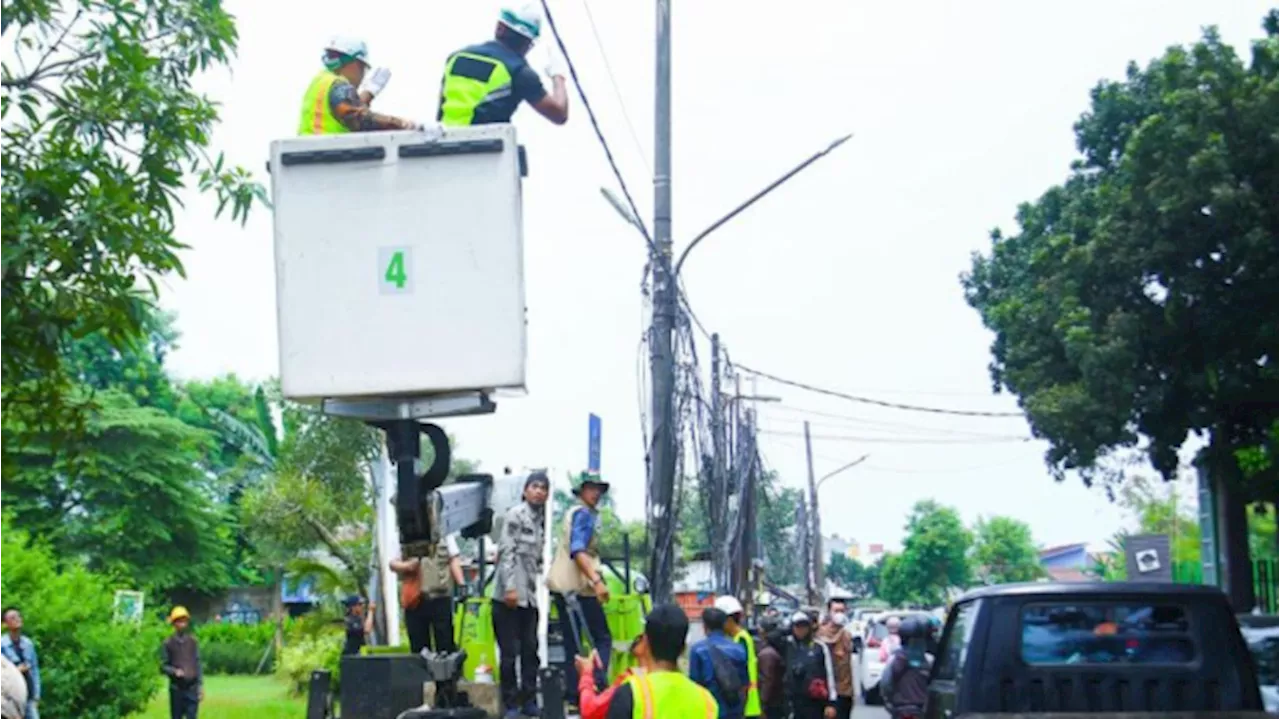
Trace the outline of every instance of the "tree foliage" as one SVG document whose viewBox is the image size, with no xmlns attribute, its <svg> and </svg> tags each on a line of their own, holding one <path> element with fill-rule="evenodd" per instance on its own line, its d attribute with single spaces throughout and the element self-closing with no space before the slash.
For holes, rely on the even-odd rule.
<svg viewBox="0 0 1280 719">
<path fill-rule="evenodd" d="M 803 553 L 796 542 L 795 523 L 796 511 L 803 499 L 803 493 L 797 488 L 781 486 L 777 473 L 770 471 L 760 473 L 756 490 L 757 532 L 764 556 L 768 579 L 775 584 L 791 584 L 801 581 L 804 575 L 804 562 Z"/>
<path fill-rule="evenodd" d="M 265 200 L 265 190 L 244 171 L 208 154 L 211 133 L 218 119 L 217 105 L 192 86 L 198 73 L 228 64 L 237 39 L 234 21 L 217 0 L 195 3 L 178 0 L 4 0 L 0 29 L 12 48 L 0 69 L 0 115 L 3 119 L 3 184 L 0 226 L 3 242 L 3 398 L 6 415 L 51 434 L 72 432 L 80 426 L 94 397 L 77 391 L 75 378 L 67 371 L 65 345 L 77 338 L 99 336 L 118 351 L 143 339 L 148 309 L 157 295 L 156 277 L 182 271 L 173 210 L 191 172 L 197 190 L 217 197 L 219 214 L 226 208 L 242 223 L 255 199 Z"/>
<path fill-rule="evenodd" d="M 972 563 L 976 572 L 983 581 L 991 584 L 1034 581 L 1047 575 L 1040 563 L 1039 552 L 1030 528 L 1026 523 L 1009 517 L 996 516 L 979 519 L 974 529 L 975 538 L 972 557 Z"/>
<path fill-rule="evenodd" d="M 42 539 L 65 557 L 84 557 L 90 569 L 129 578 L 137 588 L 163 592 L 177 588 L 204 593 L 216 592 L 230 583 L 228 570 L 231 540 L 219 503 L 214 480 L 198 464 L 210 436 L 153 407 L 140 407 L 132 395 L 115 388 L 97 393 L 97 408 L 91 413 L 84 432 L 74 439 L 61 441 L 41 431 L 27 432 L 16 454 L 14 468 L 4 483 L 4 498 L 16 524 Z"/>
<path fill-rule="evenodd" d="M 851 596 L 857 599 L 865 599 L 874 597 L 879 594 L 881 564 L 865 565 L 843 554 L 833 552 L 830 556 L 830 560 L 826 567 L 826 575 L 829 579 L 850 592 Z"/>
<path fill-rule="evenodd" d="M 971 580 L 969 553 L 973 539 L 955 509 L 942 506 L 931 500 L 921 500 L 914 505 L 906 525 L 906 535 L 901 554 L 887 555 L 881 570 L 880 587 L 881 597 L 892 604 L 911 604 L 925 606 L 935 606 L 943 603 L 952 589 L 967 587 Z"/>
<path fill-rule="evenodd" d="M 1274 10 L 1265 21 L 1266 38 L 1255 43 L 1248 65 L 1210 28 L 1193 47 L 1174 47 L 1143 69 L 1131 64 L 1124 81 L 1102 82 L 1092 91 L 1091 106 L 1074 127 L 1080 153 L 1068 181 L 1018 209 L 1019 232 L 1008 237 L 993 231 L 990 255 L 976 255 L 963 281 L 967 299 L 995 335 L 991 370 L 994 384 L 1017 395 L 1035 434 L 1051 443 L 1045 460 L 1056 473 L 1079 469 L 1088 482 L 1101 459 L 1118 449 L 1142 445 L 1153 467 L 1170 479 L 1178 467 L 1178 451 L 1190 432 L 1206 435 L 1211 445 L 1202 456 L 1216 471 L 1237 473 L 1236 452 L 1265 445 L 1277 418 L 1277 191 L 1277 36 Z M 1246 491 L 1274 502 L 1277 490 L 1274 473 L 1259 473 Z"/>
<path fill-rule="evenodd" d="M 0 578 L 0 590 L 5 606 L 16 606 L 22 611 L 29 635 L 34 636 L 40 658 L 43 693 L 40 709 L 43 716 L 116 719 L 142 710 L 158 687 L 157 654 L 164 631 L 158 621 L 145 619 L 141 626 L 113 623 L 114 589 L 124 588 L 102 575 L 86 570 L 78 561 L 35 540 L 25 531 L 15 527 L 6 514 L 0 536 L 0 552 L 4 559 L 4 570 Z"/>
</svg>

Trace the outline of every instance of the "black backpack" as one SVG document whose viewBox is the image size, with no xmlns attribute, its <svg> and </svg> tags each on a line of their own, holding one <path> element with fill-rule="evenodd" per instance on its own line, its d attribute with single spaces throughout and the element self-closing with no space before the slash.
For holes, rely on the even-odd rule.
<svg viewBox="0 0 1280 719">
<path fill-rule="evenodd" d="M 711 659 L 714 678 L 727 709 L 732 709 L 742 705 L 745 700 L 744 691 L 746 687 L 742 682 L 736 666 L 730 657 L 715 645 L 708 643 L 709 654 Z"/>
</svg>

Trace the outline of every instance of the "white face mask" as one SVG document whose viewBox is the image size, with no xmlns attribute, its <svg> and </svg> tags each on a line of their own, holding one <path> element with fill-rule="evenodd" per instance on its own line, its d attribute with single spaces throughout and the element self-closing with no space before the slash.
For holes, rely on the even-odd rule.
<svg viewBox="0 0 1280 719">
<path fill-rule="evenodd" d="M 843 626 L 847 625 L 847 616 L 842 612 L 837 612 L 832 615 L 832 620 L 836 625 Z"/>
</svg>

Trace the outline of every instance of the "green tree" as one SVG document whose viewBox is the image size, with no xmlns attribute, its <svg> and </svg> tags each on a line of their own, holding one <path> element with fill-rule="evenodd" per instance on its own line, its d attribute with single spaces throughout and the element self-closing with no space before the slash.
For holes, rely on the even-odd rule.
<svg viewBox="0 0 1280 719">
<path fill-rule="evenodd" d="M 1019 232 L 1007 237 L 995 230 L 990 255 L 975 255 L 971 271 L 963 279 L 967 299 L 995 335 L 991 371 L 995 385 L 1017 395 L 1035 435 L 1050 442 L 1045 462 L 1059 475 L 1075 469 L 1089 482 L 1112 452 L 1142 445 L 1152 465 L 1167 479 L 1178 469 L 1178 452 L 1190 432 L 1206 437 L 1209 445 L 1198 457 L 1212 473 L 1231 479 L 1245 497 L 1276 502 L 1277 485 L 1273 471 L 1243 476 L 1237 452 L 1266 445 L 1277 419 L 1277 227 L 1277 14 L 1273 10 L 1265 20 L 1266 38 L 1254 43 L 1248 65 L 1210 28 L 1194 47 L 1173 47 L 1144 69 L 1131 64 L 1124 81 L 1100 83 L 1093 91 L 1091 107 L 1074 126 L 1081 154 L 1068 181 L 1018 209 Z"/>
<path fill-rule="evenodd" d="M 979 520 L 974 529 L 975 540 L 972 555 L 972 564 L 980 578 L 990 584 L 1034 581 L 1047 575 L 1039 560 L 1039 553 L 1030 528 L 1026 523 L 1009 517 L 996 516 Z"/>
<path fill-rule="evenodd" d="M 4 570 L 0 577 L 0 590 L 5 606 L 16 606 L 22 611 L 28 632 L 35 638 L 42 668 L 43 693 L 39 708 L 44 716 L 116 719 L 142 710 L 159 687 L 157 655 L 164 631 L 158 621 L 145 619 L 141 626 L 113 623 L 114 590 L 122 587 L 103 575 L 86 570 L 77 560 L 40 542 L 33 541 L 30 534 L 14 526 L 6 514 L 0 534 L 0 553 L 4 558 Z"/>
<path fill-rule="evenodd" d="M 921 500 L 914 505 L 905 528 L 907 533 L 901 553 L 887 560 L 882 570 L 880 587 L 883 598 L 894 604 L 907 603 L 935 607 L 945 601 L 950 590 L 967 587 L 971 580 L 969 553 L 973 541 L 971 533 L 964 525 L 955 509 L 942 506 L 931 500 Z"/>
<path fill-rule="evenodd" d="M 757 531 L 763 551 L 768 580 L 779 585 L 799 582 L 803 577 L 803 554 L 797 544 L 795 530 L 797 508 L 803 500 L 803 493 L 797 488 L 782 486 L 776 472 L 768 471 L 760 474 L 756 489 Z"/>
<path fill-rule="evenodd" d="M 206 152 L 218 115 L 215 103 L 192 86 L 197 74 L 227 65 L 237 40 L 234 21 L 217 0 L 200 3 L 164 0 L 142 3 L 106 0 L 5 0 L 0 28 L 13 43 L 0 68 L 3 190 L 0 194 L 0 235 L 3 241 L 3 316 L 0 333 L 6 430 L 15 422 L 51 434 L 72 434 L 81 427 L 94 397 L 80 392 L 64 363 L 67 342 L 96 334 L 119 351 L 144 339 L 147 310 L 157 295 L 157 277 L 182 270 L 173 209 L 189 171 L 198 190 L 217 197 L 219 214 L 226 208 L 242 223 L 255 199 L 265 200 L 265 191 L 244 169 L 231 167 Z M 2 444 L 6 456 L 15 446 L 7 430 Z"/>
<path fill-rule="evenodd" d="M 861 599 L 867 599 L 879 595 L 880 570 L 882 566 L 878 563 L 871 565 L 865 565 L 843 554 L 833 552 L 830 556 L 830 560 L 826 567 L 826 576 L 840 586 L 849 591 L 854 598 Z"/>
<path fill-rule="evenodd" d="M 161 592 L 180 589 L 208 594 L 224 589 L 230 581 L 228 570 L 231 541 L 216 495 L 215 480 L 202 471 L 199 461 L 210 436 L 153 407 L 139 407 L 133 396 L 115 388 L 97 393 L 97 408 L 90 415 L 84 432 L 70 441 L 37 431 L 25 432 L 23 444 L 13 452 L 13 467 L 4 484 L 5 506 L 12 511 L 15 524 L 48 542 L 61 556 L 85 558 L 90 569 L 126 577 L 138 588 Z"/>
</svg>

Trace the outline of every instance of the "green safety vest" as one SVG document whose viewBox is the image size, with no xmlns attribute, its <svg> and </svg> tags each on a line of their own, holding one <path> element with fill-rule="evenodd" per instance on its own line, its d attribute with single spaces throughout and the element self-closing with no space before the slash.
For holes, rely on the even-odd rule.
<svg viewBox="0 0 1280 719">
<path fill-rule="evenodd" d="M 459 52 L 451 56 L 446 65 L 442 89 L 440 121 L 445 126 L 467 126 L 472 124 L 476 109 L 485 102 L 504 92 L 512 92 L 512 77 L 507 67 L 501 62 L 493 58 L 473 53 Z M 456 73 L 459 59 L 471 60 L 466 65 L 467 75 Z"/>
<path fill-rule="evenodd" d="M 744 645 L 747 656 L 749 683 L 744 716 L 749 717 L 757 717 L 762 715 L 758 686 L 758 671 L 757 656 L 755 651 L 754 640 L 750 633 L 744 629 L 740 629 L 738 633 L 733 640 Z"/>
<path fill-rule="evenodd" d="M 351 131 L 333 115 L 328 99 L 330 91 L 334 83 L 343 79 L 336 74 L 324 69 L 313 79 L 304 96 L 299 118 L 298 135 L 317 135 L 346 133 Z"/>
<path fill-rule="evenodd" d="M 678 672 L 648 672 L 636 671 L 626 682 L 631 688 L 633 700 L 633 719 L 719 719 L 719 708 L 713 696 L 709 691 Z"/>
</svg>

